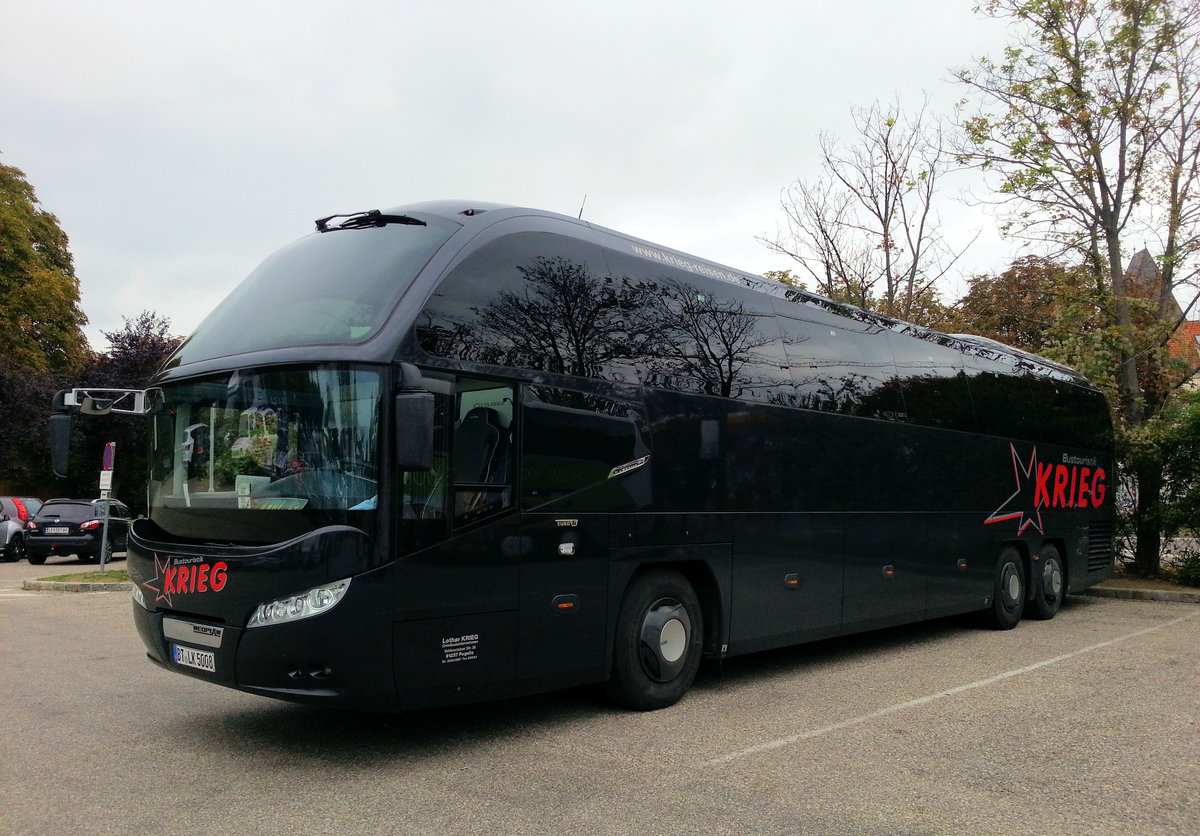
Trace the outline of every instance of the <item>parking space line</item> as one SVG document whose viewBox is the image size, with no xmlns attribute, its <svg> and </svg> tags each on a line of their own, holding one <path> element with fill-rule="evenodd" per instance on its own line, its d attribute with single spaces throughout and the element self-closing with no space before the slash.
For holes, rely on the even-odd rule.
<svg viewBox="0 0 1200 836">
<path fill-rule="evenodd" d="M 1194 610 L 1188 614 L 1152 627 L 1145 628 L 1019 668 L 1011 670 L 986 678 L 896 704 L 826 726 L 742 749 L 704 762 L 705 767 L 723 764 L 748 756 L 784 747 L 849 728 L 902 711 L 916 708 L 969 691 L 986 687 L 1011 678 L 1025 674 L 1150 633 L 1168 628 L 1200 614 L 1200 610 Z"/>
</svg>

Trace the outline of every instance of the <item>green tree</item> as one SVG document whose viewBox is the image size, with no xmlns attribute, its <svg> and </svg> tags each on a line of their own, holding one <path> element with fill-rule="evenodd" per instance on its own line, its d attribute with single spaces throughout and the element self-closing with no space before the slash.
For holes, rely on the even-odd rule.
<svg viewBox="0 0 1200 836">
<path fill-rule="evenodd" d="M 76 416 L 72 449 L 71 473 L 67 482 L 73 495 L 92 496 L 96 491 L 97 473 L 105 444 L 111 441 L 117 444 L 117 458 L 114 472 L 113 493 L 137 513 L 145 513 L 145 488 L 148 471 L 147 450 L 149 428 L 147 416 L 118 415 L 114 413 L 104 416 Z M 135 318 L 125 317 L 123 329 L 103 333 L 109 344 L 109 351 L 97 354 L 80 372 L 78 381 L 72 384 L 84 387 L 134 389 L 143 389 L 179 344 L 180 338 L 171 335 L 169 320 L 151 311 L 144 311 Z"/>
<path fill-rule="evenodd" d="M 1163 322 L 1172 309 L 1173 293 L 1200 242 L 1195 192 L 1197 165 L 1195 54 L 1200 33 L 1193 4 L 1167 0 L 986 0 L 982 12 L 1012 22 L 1016 41 L 998 62 L 984 58 L 956 75 L 979 97 L 980 110 L 964 120 L 968 142 L 961 157 L 997 177 L 997 196 L 1010 210 L 1006 228 L 1010 233 L 1045 242 L 1081 258 L 1093 286 L 1091 294 L 1108 318 L 1092 359 L 1100 358 L 1115 340 L 1115 360 L 1108 370 L 1125 430 L 1135 436 L 1159 414 L 1179 377 L 1167 361 L 1166 345 L 1177 322 Z M 1136 540 L 1136 568 L 1149 576 L 1158 572 L 1161 535 L 1152 506 L 1161 502 L 1163 461 L 1134 452 L 1155 447 L 1129 443 L 1127 465 L 1138 486 L 1139 524 Z M 1149 297 L 1151 317 L 1145 317 L 1146 301 L 1127 284 L 1125 241 L 1134 235 L 1160 238 L 1165 268 Z"/>
<path fill-rule="evenodd" d="M 1031 255 L 1016 259 L 1005 272 L 997 276 L 979 275 L 967 279 L 968 291 L 954 307 L 951 317 L 952 330 L 977 334 L 1039 354 L 1061 354 L 1069 335 L 1080 334 L 1092 335 L 1108 326 L 1103 297 L 1098 298 L 1089 273 L 1085 268 L 1070 268 L 1044 257 Z M 1111 366 L 1106 363 L 1099 368 L 1104 377 L 1110 376 Z M 1073 357 L 1073 365 L 1083 363 L 1082 355 Z"/>
<path fill-rule="evenodd" d="M 14 491 L 42 492 L 48 489 L 49 455 L 46 422 L 51 397 L 90 356 L 82 329 L 87 320 L 79 308 L 79 283 L 74 274 L 67 238 L 54 215 L 39 207 L 34 191 L 19 169 L 0 164 L 0 484 Z"/>
<path fill-rule="evenodd" d="M 86 359 L 89 350 L 81 327 L 88 321 L 79 307 L 79 281 L 75 275 L 67 238 L 54 215 L 39 206 L 34 190 L 19 169 L 0 164 L 0 355 L 9 359 L 17 369 L 42 372 L 69 373 Z"/>
<path fill-rule="evenodd" d="M 59 387 L 51 374 L 18 368 L 10 358 L 0 356 L 0 492 L 37 495 L 48 495 L 51 487 L 49 445 L 47 426 L 51 398 Z"/>
</svg>

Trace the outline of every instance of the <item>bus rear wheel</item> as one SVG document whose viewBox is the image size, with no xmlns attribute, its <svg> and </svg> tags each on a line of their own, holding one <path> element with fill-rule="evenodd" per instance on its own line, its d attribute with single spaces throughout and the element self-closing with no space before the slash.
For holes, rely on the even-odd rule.
<svg viewBox="0 0 1200 836">
<path fill-rule="evenodd" d="M 1016 548 L 1009 546 L 1002 549 L 999 556 L 994 583 L 991 607 L 981 612 L 985 625 L 995 629 L 1006 630 L 1015 628 L 1021 619 L 1024 611 L 1026 595 L 1026 581 L 1024 565 L 1021 555 Z"/>
<path fill-rule="evenodd" d="M 702 656 L 703 618 L 698 599 L 690 584 L 679 574 L 669 571 L 653 571 L 636 579 L 623 599 L 618 616 L 611 675 L 605 686 L 607 695 L 619 704 L 636 710 L 652 710 L 672 705 L 682 697 L 694 679 Z"/>
<path fill-rule="evenodd" d="M 1063 565 L 1058 549 L 1049 543 L 1040 549 L 1038 564 L 1040 568 L 1035 569 L 1035 576 L 1032 580 L 1033 588 L 1033 617 L 1044 620 L 1053 618 L 1061 606 L 1065 592 Z"/>
</svg>

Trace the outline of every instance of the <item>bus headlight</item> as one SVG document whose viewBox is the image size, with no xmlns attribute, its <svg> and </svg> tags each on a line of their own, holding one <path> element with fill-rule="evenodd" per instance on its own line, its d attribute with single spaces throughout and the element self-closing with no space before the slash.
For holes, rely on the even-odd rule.
<svg viewBox="0 0 1200 836">
<path fill-rule="evenodd" d="M 343 597 L 352 580 L 350 578 L 312 588 L 302 593 L 261 604 L 257 607 L 247 624 L 247 628 L 258 627 L 294 621 L 322 614 L 333 608 Z"/>
</svg>

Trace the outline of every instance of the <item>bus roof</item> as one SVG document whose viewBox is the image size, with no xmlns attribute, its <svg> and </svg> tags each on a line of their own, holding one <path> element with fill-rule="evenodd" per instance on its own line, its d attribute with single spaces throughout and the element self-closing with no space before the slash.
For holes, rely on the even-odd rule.
<svg viewBox="0 0 1200 836">
<path fill-rule="evenodd" d="M 1020 365 L 1028 371 L 1089 386 L 1085 378 L 1066 366 L 980 336 L 945 334 L 885 316 L 572 217 L 534 208 L 466 200 L 442 200 L 407 204 L 377 211 L 335 215 L 319 219 L 316 232 L 307 238 L 344 235 L 349 230 L 400 224 L 410 229 L 433 226 L 440 230 L 433 255 L 424 254 L 407 280 L 386 288 L 393 297 L 375 303 L 377 320 L 370 331 L 342 338 L 287 343 L 295 329 L 280 325 L 276 342 L 240 348 L 222 332 L 214 338 L 211 331 L 245 333 L 249 322 L 258 323 L 287 315 L 273 304 L 281 295 L 302 296 L 305 290 L 294 287 L 288 278 L 276 279 L 276 287 L 254 299 L 252 282 L 276 256 L 272 256 L 210 314 L 167 362 L 160 379 L 217 371 L 237 365 L 261 365 L 308 361 L 318 344 L 322 361 L 390 362 L 398 343 L 446 270 L 478 246 L 499 236 L 526 231 L 547 231 L 571 236 L 705 278 L 733 284 L 797 304 L 819 308 L 831 314 L 937 342 L 967 354 L 978 354 Z M 239 320 L 236 326 L 225 323 L 229 319 Z M 335 217 L 349 221 L 330 222 Z"/>
</svg>

